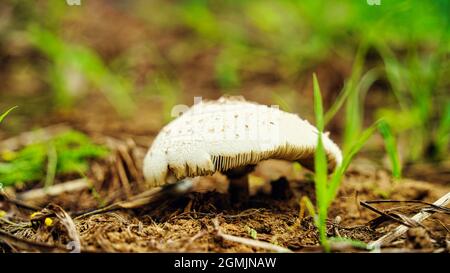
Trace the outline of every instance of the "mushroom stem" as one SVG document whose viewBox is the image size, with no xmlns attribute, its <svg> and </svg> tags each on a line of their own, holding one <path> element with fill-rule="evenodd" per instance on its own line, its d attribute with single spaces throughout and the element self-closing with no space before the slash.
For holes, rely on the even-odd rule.
<svg viewBox="0 0 450 273">
<path fill-rule="evenodd" d="M 271 182 L 272 189 L 271 190 L 271 194 L 273 199 L 284 200 L 288 199 L 292 194 L 291 188 L 289 183 L 286 177 L 280 177 L 279 179 L 272 181 Z"/>
<path fill-rule="evenodd" d="M 232 203 L 236 203 L 240 201 L 247 201 L 249 196 L 249 188 L 248 173 L 254 170 L 255 165 L 249 165 L 242 167 L 233 169 L 225 172 L 225 174 L 229 180 L 229 188 L 228 190 L 230 195 L 230 199 Z"/>
<path fill-rule="evenodd" d="M 243 175 L 242 177 L 235 179 L 230 179 L 229 189 L 230 199 L 233 204 L 234 204 L 240 201 L 247 201 L 249 196 L 249 186 L 248 177 L 247 175 Z"/>
</svg>

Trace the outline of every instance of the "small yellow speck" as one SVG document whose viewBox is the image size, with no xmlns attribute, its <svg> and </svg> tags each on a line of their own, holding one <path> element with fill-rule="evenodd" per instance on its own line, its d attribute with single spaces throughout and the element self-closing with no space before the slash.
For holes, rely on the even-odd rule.
<svg viewBox="0 0 450 273">
<path fill-rule="evenodd" d="M 6 215 L 6 211 L 2 210 L 0 210 L 0 218 L 2 218 Z"/>
<path fill-rule="evenodd" d="M 32 219 L 36 217 L 40 212 L 35 212 L 31 214 L 30 217 Z"/>
<path fill-rule="evenodd" d="M 44 222 L 46 226 L 52 226 L 53 224 L 53 220 L 51 218 L 47 217 Z"/>
</svg>

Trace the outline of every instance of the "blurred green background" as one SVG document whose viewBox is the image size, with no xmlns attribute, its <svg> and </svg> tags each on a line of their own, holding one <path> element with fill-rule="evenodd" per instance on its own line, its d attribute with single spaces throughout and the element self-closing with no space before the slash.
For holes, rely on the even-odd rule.
<svg viewBox="0 0 450 273">
<path fill-rule="evenodd" d="M 0 113 L 14 105 L 19 106 L 2 125 L 0 138 L 61 121 L 73 123 L 76 128 L 101 132 L 128 132 L 134 135 L 154 134 L 171 118 L 169 110 L 178 103 L 193 104 L 195 95 L 214 100 L 224 94 L 244 95 L 247 99 L 278 106 L 313 121 L 312 73 L 317 73 L 327 112 L 327 128 L 344 148 L 366 125 L 383 116 L 396 135 L 403 163 L 448 160 L 450 123 L 449 17 L 450 7 L 448 0 L 421 1 L 381 0 L 379 5 L 369 5 L 367 0 L 326 1 L 322 0 L 248 0 L 242 1 L 168 0 L 81 0 L 80 6 L 71 6 L 61 0 L 3 0 L 0 5 Z"/>
</svg>

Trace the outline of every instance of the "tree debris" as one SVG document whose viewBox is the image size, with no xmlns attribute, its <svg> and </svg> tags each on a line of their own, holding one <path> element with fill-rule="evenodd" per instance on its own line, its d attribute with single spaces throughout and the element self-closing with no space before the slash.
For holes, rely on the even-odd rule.
<svg viewBox="0 0 450 273">
<path fill-rule="evenodd" d="M 370 242 L 368 245 L 369 248 L 378 248 L 391 242 L 398 237 L 402 236 L 409 228 L 407 225 L 401 225 L 396 228 L 387 234 L 375 241 Z M 415 222 L 419 223 L 426 219 L 434 213 L 434 211 L 430 211 L 430 209 L 425 208 L 411 218 Z M 450 192 L 449 192 L 443 196 L 435 202 L 433 204 L 434 206 L 443 207 L 450 203 Z"/>
</svg>

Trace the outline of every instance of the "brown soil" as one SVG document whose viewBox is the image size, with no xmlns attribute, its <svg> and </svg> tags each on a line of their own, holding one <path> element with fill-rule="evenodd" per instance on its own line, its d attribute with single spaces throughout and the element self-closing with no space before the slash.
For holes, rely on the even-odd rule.
<svg viewBox="0 0 450 273">
<path fill-rule="evenodd" d="M 256 232 L 253 238 L 286 247 L 294 251 L 319 251 L 317 233 L 310 216 L 299 220 L 299 210 L 298 197 L 305 195 L 314 200 L 314 184 L 307 181 L 292 181 L 295 197 L 284 201 L 275 200 L 263 193 L 252 197 L 244 204 L 230 204 L 228 195 L 217 192 L 196 193 L 133 210 L 121 210 L 75 219 L 76 226 L 80 236 L 83 251 L 119 252 L 151 252 L 155 251 L 170 252 L 186 251 L 193 252 L 245 252 L 268 251 L 232 242 L 225 241 L 217 237 L 212 220 L 218 218 L 222 232 L 250 239 L 252 232 Z M 371 200 L 380 198 L 374 190 L 391 184 L 382 178 L 351 175 L 345 181 L 338 197 L 331 208 L 328 229 L 328 236 L 343 237 L 368 242 L 381 236 L 399 224 L 395 223 L 373 230 L 365 223 L 378 216 L 359 205 L 358 200 Z M 426 230 L 422 228 L 411 229 L 407 234 L 406 239 L 399 240 L 392 247 L 411 250 L 416 249 L 431 251 L 446 248 L 447 227 L 450 223 L 449 218 L 437 214 L 425 221 Z M 420 200 L 432 202 L 447 192 L 448 188 L 432 186 L 425 182 L 407 180 L 397 182 L 393 185 L 391 197 L 400 200 Z M 65 246 L 68 242 L 67 231 L 58 223 L 48 228 L 41 222 L 37 226 L 17 228 L 12 225 L 2 224 L 3 229 L 13 231 L 14 235 L 34 241 Z M 82 203 L 86 207 L 95 204 L 87 191 L 70 196 L 62 196 L 53 201 L 69 207 Z M 0 245 L 2 251 L 12 251 L 5 244 Z M 340 216 L 341 222 L 330 221 Z M 344 249 L 344 251 L 356 251 L 353 249 Z"/>
</svg>

